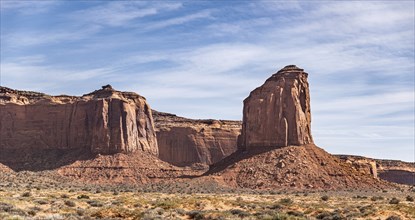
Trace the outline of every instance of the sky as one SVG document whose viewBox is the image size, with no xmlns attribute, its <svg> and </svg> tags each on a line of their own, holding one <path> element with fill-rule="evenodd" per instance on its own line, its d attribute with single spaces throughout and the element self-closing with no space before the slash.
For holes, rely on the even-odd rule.
<svg viewBox="0 0 415 220">
<path fill-rule="evenodd" d="M 377 158 L 415 161 L 414 45 L 415 30 L 414 1 L 235 1 L 50 1 L 46 0 L 30 1 L 0 0 L 1 12 L 1 76 L 0 85 L 15 89 L 38 91 L 54 95 L 64 94 L 83 95 L 108 84 L 121 91 L 133 91 L 146 97 L 153 109 L 191 118 L 207 118 L 241 120 L 243 101 L 253 89 L 262 85 L 266 79 L 286 65 L 294 64 L 308 72 L 311 98 L 312 132 L 316 144 L 331 153 L 359 155 Z"/>
</svg>

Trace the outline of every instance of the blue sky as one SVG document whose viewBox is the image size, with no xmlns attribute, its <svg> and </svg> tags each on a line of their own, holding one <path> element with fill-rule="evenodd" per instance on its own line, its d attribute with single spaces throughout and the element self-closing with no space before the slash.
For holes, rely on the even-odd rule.
<svg viewBox="0 0 415 220">
<path fill-rule="evenodd" d="M 414 1 L 188 1 L 17 1 L 1 0 L 1 85 L 17 89 L 39 91 L 55 95 L 62 94 L 82 95 L 109 83 L 119 90 L 136 92 L 146 97 L 153 109 L 193 118 L 242 119 L 242 100 L 276 71 L 288 64 L 295 64 L 308 72 L 311 93 L 312 131 L 316 144 L 332 153 L 352 154 L 380 158 L 402 159 L 408 161 L 415 161 L 414 122 Z"/>
</svg>

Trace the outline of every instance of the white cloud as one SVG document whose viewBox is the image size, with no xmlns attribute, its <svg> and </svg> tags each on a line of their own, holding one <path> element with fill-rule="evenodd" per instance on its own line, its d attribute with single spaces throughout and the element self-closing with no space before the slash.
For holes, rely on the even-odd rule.
<svg viewBox="0 0 415 220">
<path fill-rule="evenodd" d="M 21 1 L 15 0 L 17 1 L 9 0 L 2 0 L 0 3 L 1 12 L 4 13 L 16 11 L 23 14 L 27 15 L 40 13 L 48 11 L 50 8 L 58 4 L 59 2 L 55 0 L 44 0 L 40 1 L 30 0 L 19 0 Z"/>
<path fill-rule="evenodd" d="M 29 46 L 34 46 L 48 44 L 54 44 L 63 42 L 68 42 L 80 40 L 84 39 L 95 33 L 96 33 L 100 30 L 100 26 L 88 26 L 90 27 L 79 28 L 72 30 L 55 30 L 51 32 L 47 31 L 47 32 L 42 31 L 40 32 L 35 31 L 31 31 L 12 33 L 7 33 L 2 36 L 2 41 L 10 48 L 22 47 Z"/>
<path fill-rule="evenodd" d="M 183 6 L 182 4 L 177 2 L 157 2 L 150 4 L 140 1 L 113 1 L 104 5 L 91 8 L 75 12 L 71 16 L 71 17 L 88 23 L 93 22 L 97 24 L 103 25 L 114 26 L 124 26 L 135 20 L 135 19 L 158 14 L 159 12 L 164 11 L 168 11 L 175 10 Z"/>
<path fill-rule="evenodd" d="M 151 29 L 149 30 L 156 29 L 165 28 L 165 27 L 183 24 L 188 22 L 193 21 L 198 19 L 211 18 L 211 10 L 203 10 L 203 11 L 179 17 L 176 17 L 157 22 L 150 23 L 146 29 Z"/>
</svg>

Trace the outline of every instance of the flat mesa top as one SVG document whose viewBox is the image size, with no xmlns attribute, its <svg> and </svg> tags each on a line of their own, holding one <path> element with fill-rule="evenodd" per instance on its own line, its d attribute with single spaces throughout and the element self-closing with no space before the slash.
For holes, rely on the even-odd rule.
<svg viewBox="0 0 415 220">
<path fill-rule="evenodd" d="M 286 66 L 278 71 L 278 72 L 274 74 L 269 78 L 268 77 L 267 81 L 274 81 L 278 80 L 282 78 L 307 78 L 309 74 L 303 71 L 305 70 L 300 68 L 295 65 L 288 65 Z"/>
<path fill-rule="evenodd" d="M 72 102 L 84 100 L 83 101 L 98 99 L 107 99 L 116 98 L 124 100 L 130 100 L 141 99 L 145 100 L 145 98 L 133 92 L 123 92 L 115 90 L 112 86 L 106 85 L 101 87 L 102 88 L 81 96 L 76 96 L 60 95 L 54 96 L 36 92 L 28 91 L 23 91 L 11 89 L 6 87 L 0 86 L 0 104 L 12 103 L 17 104 L 32 104 L 36 103 L 40 101 L 46 101 L 57 104 L 74 103 Z"/>
<path fill-rule="evenodd" d="M 277 72 L 277 73 L 284 72 L 304 72 L 304 69 L 302 69 L 298 67 L 295 65 L 288 65 L 286 66 Z"/>
</svg>

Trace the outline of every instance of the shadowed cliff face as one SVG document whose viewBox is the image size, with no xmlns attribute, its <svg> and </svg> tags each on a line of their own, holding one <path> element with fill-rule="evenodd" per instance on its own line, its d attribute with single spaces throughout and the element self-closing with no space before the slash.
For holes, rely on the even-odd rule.
<svg viewBox="0 0 415 220">
<path fill-rule="evenodd" d="M 101 89 L 80 97 L 70 96 L 50 96 L 40 93 L 20 91 L 0 87 L 0 162 L 7 164 L 14 164 L 14 168 L 21 169 L 31 169 L 30 164 L 48 159 L 55 160 L 69 155 L 63 152 L 84 152 L 78 154 L 102 154 L 129 153 L 137 151 L 147 152 L 154 155 L 158 155 L 158 149 L 150 107 L 146 102 L 145 98 L 133 93 L 114 91 L 111 86 L 106 86 Z M 29 164 L 22 167 L 18 167 L 25 163 Z"/>
<path fill-rule="evenodd" d="M 272 76 L 261 86 L 251 92 L 248 98 L 244 99 L 243 120 L 243 124 L 242 133 L 239 144 L 239 148 L 244 149 L 249 149 L 259 147 L 279 147 L 293 145 L 301 145 L 312 144 L 313 140 L 311 134 L 311 120 L 309 90 L 309 86 L 307 80 L 307 74 L 301 69 L 293 65 L 290 65 L 285 67 Z"/>
<path fill-rule="evenodd" d="M 159 149 L 159 158 L 177 166 L 188 166 L 196 163 L 200 163 L 209 165 L 219 161 L 237 150 L 237 138 L 240 133 L 241 121 L 215 120 L 197 120 L 184 118 L 171 114 L 153 111 L 154 118 L 157 134 L 157 138 Z"/>
</svg>

